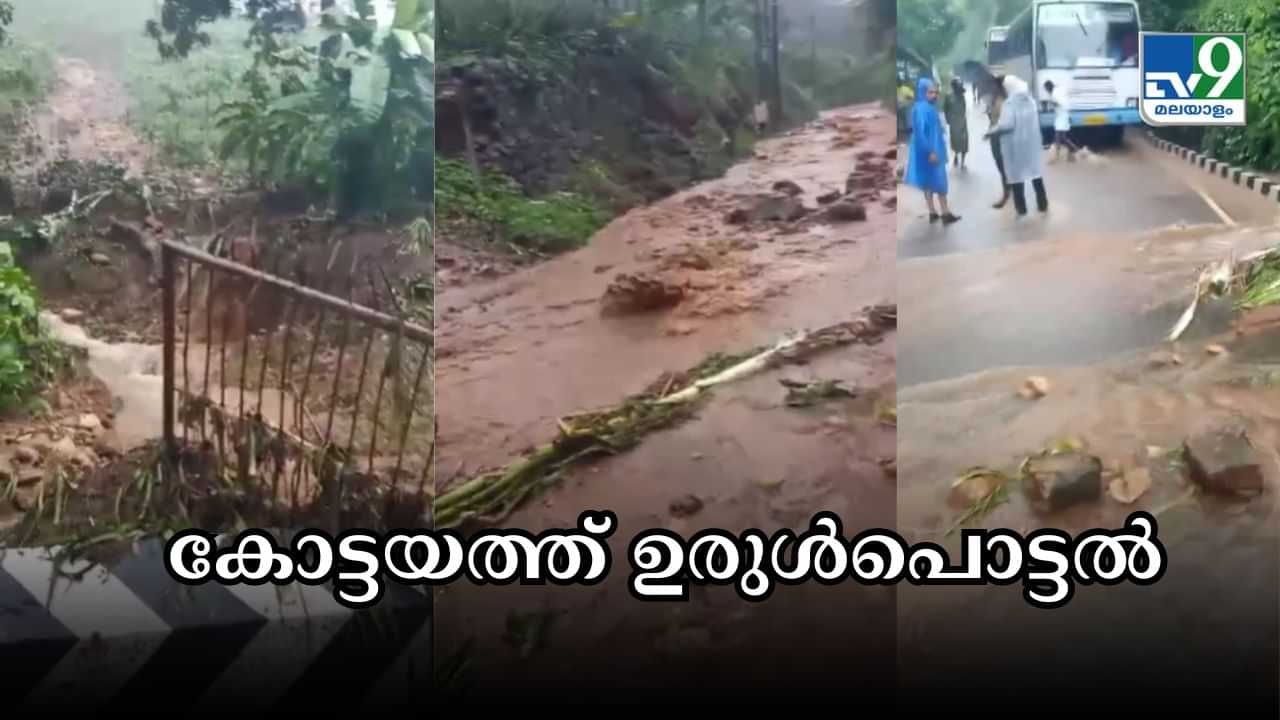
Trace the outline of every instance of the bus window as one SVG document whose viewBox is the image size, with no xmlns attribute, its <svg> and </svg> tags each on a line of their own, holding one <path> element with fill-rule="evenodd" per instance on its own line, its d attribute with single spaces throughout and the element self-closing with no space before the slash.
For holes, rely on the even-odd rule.
<svg viewBox="0 0 1280 720">
<path fill-rule="evenodd" d="M 1037 22 L 1037 68 L 1042 69 L 1069 69 L 1077 67 L 1137 66 L 1138 24 L 1136 10 L 1130 5 L 1115 3 L 1085 2 L 1064 2 L 1039 6 Z"/>
</svg>

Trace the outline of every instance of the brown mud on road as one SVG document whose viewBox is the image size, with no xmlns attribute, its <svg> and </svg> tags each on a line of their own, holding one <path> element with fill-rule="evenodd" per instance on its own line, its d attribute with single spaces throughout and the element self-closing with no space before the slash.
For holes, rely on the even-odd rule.
<svg viewBox="0 0 1280 720">
<path fill-rule="evenodd" d="M 1141 510 L 1155 515 L 1168 559 L 1166 576 L 1152 586 L 1087 587 L 1080 585 L 1068 606 L 1050 611 L 1033 608 L 1022 598 L 1023 587 L 899 587 L 899 660 L 909 687 L 949 683 L 972 691 L 1017 685 L 1016 676 L 1041 685 L 1056 683 L 1022 661 L 1035 648 L 1052 648 L 1062 682 L 1076 688 L 1085 676 L 1098 686 L 1117 687 L 1162 675 L 1168 685 L 1221 687 L 1243 681 L 1274 682 L 1277 607 L 1280 603 L 1280 526 L 1275 522 L 1280 485 L 1280 324 L 1267 309 L 1241 315 L 1203 305 L 1186 336 L 1173 344 L 1136 337 L 1135 326 L 1163 338 L 1190 299 L 1195 278 L 1203 265 L 1277 243 L 1273 230 L 1188 228 L 1110 243 L 1084 240 L 1002 250 L 987 258 L 985 275 L 957 273 L 955 261 L 941 260 L 915 266 L 913 285 L 947 289 L 904 304 L 912 354 L 950 317 L 956 332 L 1005 350 L 997 329 L 1018 321 L 1040 328 L 1044 338 L 1060 335 L 1095 343 L 1106 359 L 1003 367 L 899 389 L 900 434 L 897 527 L 905 539 L 940 543 L 954 560 L 960 555 L 961 528 L 1007 528 L 1022 533 L 1057 527 L 1073 535 L 1093 528 L 1120 529 L 1130 513 Z M 1074 449 L 1101 462 L 1100 482 L 1080 502 L 1051 511 L 1039 509 L 1019 474 L 1024 459 L 1052 449 Z M 1220 431 L 1247 438 L 1246 459 L 1235 464 L 1261 476 L 1262 493 L 1239 497 L 1208 490 L 1192 478 L 1196 464 L 1214 465 L 1213 450 L 1196 457 L 1201 438 Z M 1010 484 L 983 508 L 981 483 L 958 480 L 972 467 L 1000 471 Z M 1100 313 L 1099 326 L 1131 344 L 1111 347 L 1082 319 Z M 943 271 L 969 278 L 957 288 L 923 279 Z M 924 305 L 948 305 L 951 315 L 929 321 Z M 1176 660 L 1192 654 L 1199 665 L 1192 679 Z M 1150 308 L 1167 306 L 1171 312 L 1150 314 Z"/>
<path fill-rule="evenodd" d="M 894 298 L 893 211 L 876 202 L 866 203 L 867 221 L 831 224 L 811 217 L 795 223 L 727 224 L 724 216 L 756 194 L 770 193 L 775 183 L 786 180 L 799 184 L 807 207 L 818 208 L 817 197 L 845 187 L 862 151 L 883 151 L 893 146 L 892 117 L 870 105 L 830 113 L 816 126 L 758 145 L 757 158 L 737 166 L 724 177 L 631 212 L 604 228 L 581 250 L 497 280 L 442 288 L 437 299 L 441 468 L 448 473 L 465 463 L 467 471 L 504 462 L 545 439 L 558 416 L 612 403 L 647 386 L 659 373 L 691 367 L 712 352 L 735 352 L 775 341 L 783 334 L 847 319 L 861 307 Z M 666 311 L 616 316 L 602 314 L 601 299 L 619 274 L 652 276 L 683 290 L 683 300 Z M 883 194 L 894 195 L 890 168 Z M 861 139 L 851 147 L 840 147 L 850 137 Z"/>
<path fill-rule="evenodd" d="M 892 591 L 813 584 L 779 588 L 765 604 L 744 603 L 731 588 L 693 589 L 689 602 L 648 604 L 630 595 L 628 544 L 642 530 L 665 527 L 686 537 L 703 528 L 804 528 L 819 509 L 838 512 L 848 533 L 891 521 L 894 493 L 891 463 L 896 447 L 895 429 L 882 410 L 893 405 L 895 332 L 873 344 L 848 345 L 714 389 L 694 419 L 650 436 L 628 453 L 576 469 L 501 524 L 531 530 L 572 527 L 582 510 L 612 510 L 620 523 L 610 542 L 614 569 L 595 587 L 482 587 L 459 583 L 437 590 L 439 664 L 469 645 L 470 682 L 534 691 L 574 684 L 601 689 L 745 687 L 830 682 L 811 673 L 819 665 L 848 683 L 852 657 L 873 658 L 892 644 Z M 557 417 L 613 404 L 669 373 L 693 366 L 714 352 L 742 352 L 797 332 L 851 319 L 864 306 L 894 298 L 893 209 L 866 201 L 866 221 L 726 223 L 726 214 L 785 179 L 798 184 L 804 204 L 819 214 L 817 197 L 844 188 L 863 157 L 882 160 L 895 131 L 891 115 L 865 106 L 832 113 L 814 126 L 758 146 L 757 158 L 734 168 L 727 176 L 621 217 L 578 252 L 492 282 L 445 288 L 439 301 L 439 473 L 442 483 L 517 459 L 523 449 L 553 438 Z M 618 273 L 656 278 L 684 290 L 674 307 L 636 314 L 603 313 L 601 300 Z M 788 406 L 785 381 L 835 380 L 854 390 L 853 397 L 827 398 L 807 407 Z M 518 632 L 530 616 L 550 621 L 532 636 Z M 890 160 L 886 194 L 893 194 Z"/>
</svg>

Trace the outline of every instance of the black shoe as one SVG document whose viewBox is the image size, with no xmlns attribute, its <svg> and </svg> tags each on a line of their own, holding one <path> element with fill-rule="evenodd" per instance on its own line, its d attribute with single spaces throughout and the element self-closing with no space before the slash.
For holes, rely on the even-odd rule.
<svg viewBox="0 0 1280 720">
<path fill-rule="evenodd" d="M 929 213 L 929 223 L 933 223 L 937 222 L 940 218 L 939 214 L 935 213 Z"/>
<path fill-rule="evenodd" d="M 960 217 L 950 213 L 946 213 L 942 218 L 943 225 L 948 225 L 958 221 L 961 219 Z"/>
</svg>

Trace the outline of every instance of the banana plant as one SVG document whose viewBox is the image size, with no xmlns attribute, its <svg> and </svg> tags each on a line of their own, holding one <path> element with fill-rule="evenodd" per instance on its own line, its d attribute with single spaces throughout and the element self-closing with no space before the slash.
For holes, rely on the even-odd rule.
<svg viewBox="0 0 1280 720">
<path fill-rule="evenodd" d="M 386 200 L 400 194 L 430 198 L 430 171 L 415 172 L 415 168 L 430 168 L 433 141 L 434 9 L 432 0 L 396 0 L 392 16 L 379 18 L 371 0 L 354 0 L 353 12 L 337 8 L 328 9 L 323 25 L 330 33 L 318 48 L 278 47 L 272 38 L 265 38 L 271 68 L 288 70 L 292 83 L 281 83 L 281 95 L 223 106 L 220 127 L 226 132 L 222 155 L 242 154 L 250 160 L 251 172 L 279 179 L 300 178 L 333 192 L 339 207 L 353 211 L 367 204 L 365 197 Z"/>
</svg>

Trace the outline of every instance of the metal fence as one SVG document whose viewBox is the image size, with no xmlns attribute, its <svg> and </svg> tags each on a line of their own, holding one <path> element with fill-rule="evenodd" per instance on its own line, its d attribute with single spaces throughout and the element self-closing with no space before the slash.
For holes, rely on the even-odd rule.
<svg viewBox="0 0 1280 720">
<path fill-rule="evenodd" d="M 433 332 L 408 320 L 384 274 L 387 293 L 371 292 L 375 309 L 352 301 L 358 281 L 378 285 L 373 267 L 337 271 L 337 289 L 346 299 L 281 278 L 278 266 L 271 274 L 170 239 L 161 242 L 163 303 L 163 443 L 201 525 L 241 522 L 296 527 L 300 524 L 331 528 L 413 526 L 429 521 L 431 468 L 435 449 L 434 415 L 431 402 Z M 389 297 L 395 316 L 376 308 L 380 297 Z"/>
</svg>

